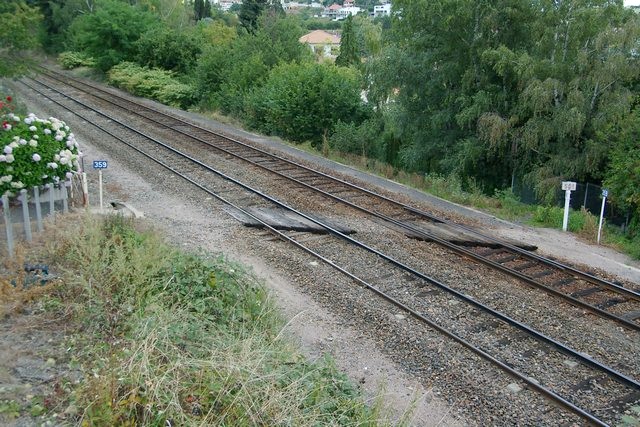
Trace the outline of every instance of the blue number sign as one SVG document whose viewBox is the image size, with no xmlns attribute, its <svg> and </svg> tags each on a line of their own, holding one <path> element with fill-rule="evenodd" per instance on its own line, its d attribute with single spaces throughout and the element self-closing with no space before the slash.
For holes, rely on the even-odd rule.
<svg viewBox="0 0 640 427">
<path fill-rule="evenodd" d="M 608 197 L 608 191 L 607 189 L 603 189 L 602 192 L 602 197 L 604 198 Z"/>
<path fill-rule="evenodd" d="M 93 163 L 93 168 L 96 169 L 106 169 L 108 164 L 106 160 L 94 160 Z"/>
</svg>

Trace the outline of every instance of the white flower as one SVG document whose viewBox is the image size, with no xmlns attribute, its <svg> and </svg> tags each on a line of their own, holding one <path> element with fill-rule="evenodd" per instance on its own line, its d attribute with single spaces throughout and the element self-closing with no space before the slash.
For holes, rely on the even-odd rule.
<svg viewBox="0 0 640 427">
<path fill-rule="evenodd" d="M 58 164 L 54 162 L 51 162 L 47 164 L 48 167 L 52 169 L 56 169 L 58 168 Z"/>
<path fill-rule="evenodd" d="M 68 158 L 63 156 L 63 157 L 60 158 L 60 163 L 63 165 L 67 164 L 69 160 Z"/>
<path fill-rule="evenodd" d="M 67 141 L 66 144 L 67 147 L 70 148 L 74 147 L 74 142 L 72 141 Z"/>
<path fill-rule="evenodd" d="M 13 155 L 11 154 L 7 154 L 6 157 L 6 162 L 8 163 L 12 163 L 15 159 Z"/>
<path fill-rule="evenodd" d="M 32 139 L 29 141 L 29 145 L 32 147 L 36 147 L 38 146 L 38 142 L 36 140 Z"/>
<path fill-rule="evenodd" d="M 12 126 L 8 123 L 4 123 L 3 126 L 4 130 L 7 131 L 11 130 L 12 128 Z"/>
<path fill-rule="evenodd" d="M 24 121 L 25 123 L 30 125 L 32 123 L 33 119 L 30 117 L 28 117 L 24 119 Z"/>
<path fill-rule="evenodd" d="M 6 156 L 4 155 L 0 155 L 0 162 L 6 162 Z"/>
<path fill-rule="evenodd" d="M 38 162 L 41 160 L 41 156 L 37 153 L 34 153 L 32 157 L 33 161 Z"/>
<path fill-rule="evenodd" d="M 27 143 L 28 142 L 24 139 L 20 139 L 18 143 L 21 145 L 26 145 Z"/>
<path fill-rule="evenodd" d="M 39 135 L 35 134 L 37 135 L 33 135 L 32 138 L 35 139 L 39 139 Z"/>
<path fill-rule="evenodd" d="M 29 129 L 30 131 L 35 132 L 38 130 L 36 126 L 30 126 Z"/>
<path fill-rule="evenodd" d="M 65 175 L 67 179 L 71 179 L 73 177 L 73 173 L 71 172 L 67 172 Z"/>
<path fill-rule="evenodd" d="M 19 143 L 15 141 L 13 141 L 8 145 L 13 149 L 17 148 L 19 147 Z"/>
<path fill-rule="evenodd" d="M 63 137 L 59 135 L 56 135 L 55 138 L 56 141 L 62 141 L 63 139 Z"/>
<path fill-rule="evenodd" d="M 55 155 L 54 156 L 54 161 L 58 161 L 60 160 L 60 156 L 61 155 L 57 154 Z"/>
<path fill-rule="evenodd" d="M 11 185 L 14 188 L 23 188 L 24 186 L 24 184 L 20 181 L 16 181 L 18 182 L 12 182 Z"/>
<path fill-rule="evenodd" d="M 47 128 L 48 129 L 44 129 L 44 133 L 47 135 L 51 134 L 51 130 Z"/>
<path fill-rule="evenodd" d="M 3 182 L 7 182 L 7 183 L 12 181 L 12 175 L 7 175 L 0 177 L 0 183 Z"/>
<path fill-rule="evenodd" d="M 6 145 L 8 146 L 5 146 L 3 151 L 4 151 L 5 154 L 11 154 L 13 150 L 12 146 L 10 145 Z"/>
</svg>

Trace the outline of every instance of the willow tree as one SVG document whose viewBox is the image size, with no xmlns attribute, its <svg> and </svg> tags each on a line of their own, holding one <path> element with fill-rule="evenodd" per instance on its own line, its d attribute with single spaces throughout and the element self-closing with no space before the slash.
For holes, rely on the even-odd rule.
<svg viewBox="0 0 640 427">
<path fill-rule="evenodd" d="M 552 196 L 558 182 L 563 179 L 602 179 L 612 142 L 606 133 L 612 123 L 623 119 L 631 110 L 633 88 L 639 77 L 638 50 L 638 16 L 623 7 L 622 1 L 600 0 L 541 0 L 529 2 L 518 0 L 396 0 L 392 29 L 392 40 L 381 56 L 386 59 L 373 79 L 381 83 L 386 74 L 388 92 L 377 97 L 397 94 L 395 98 L 402 109 L 397 126 L 403 133 L 398 155 L 406 167 L 424 172 L 456 173 L 476 180 L 489 189 L 508 185 L 516 175 L 536 185 L 540 195 Z"/>
<path fill-rule="evenodd" d="M 640 63 L 637 57 L 639 23 L 638 16 L 626 10 L 620 4 L 604 0 L 594 1 L 543 1 L 538 3 L 538 16 L 531 35 L 538 42 L 526 51 L 519 51 L 502 46 L 484 53 L 484 58 L 497 74 L 511 83 L 509 89 L 518 91 L 517 102 L 505 111 L 486 111 L 479 120 L 479 133 L 489 148 L 510 156 L 513 170 L 528 178 L 536 187 L 539 193 L 550 200 L 562 179 L 599 180 L 603 178 L 613 141 L 609 131 L 630 114 L 634 98 L 633 87 L 640 76 Z"/>
</svg>

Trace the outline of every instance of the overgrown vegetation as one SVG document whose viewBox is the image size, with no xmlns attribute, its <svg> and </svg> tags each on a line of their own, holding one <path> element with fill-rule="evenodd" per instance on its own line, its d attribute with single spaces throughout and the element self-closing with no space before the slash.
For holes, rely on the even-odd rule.
<svg viewBox="0 0 640 427">
<path fill-rule="evenodd" d="M 262 285 L 240 266 L 218 257 L 182 252 L 165 244 L 157 234 L 118 215 L 102 220 L 91 217 L 56 225 L 46 252 L 35 256 L 53 261 L 52 270 L 63 272 L 52 291 L 45 297 L 41 306 L 65 316 L 77 331 L 69 340 L 68 353 L 73 355 L 84 373 L 84 380 L 65 399 L 80 409 L 72 421 L 88 425 L 343 425 L 384 425 L 377 406 L 372 408 L 365 405 L 357 390 L 329 359 L 309 364 L 287 339 L 283 324 Z M 20 412 L 11 402 L 0 402 L 0 410 Z"/>
<path fill-rule="evenodd" d="M 58 55 L 58 61 L 63 68 L 68 69 L 72 69 L 80 67 L 92 67 L 96 65 L 95 60 L 83 53 L 67 51 L 68 52 L 63 52 Z"/>
<path fill-rule="evenodd" d="M 110 83 L 137 95 L 157 100 L 167 105 L 184 108 L 192 104 L 196 96 L 195 90 L 191 85 L 181 82 L 175 77 L 175 73 L 161 69 L 150 69 L 146 67 L 142 67 L 134 63 L 123 62 L 111 68 L 108 74 L 108 79 Z"/>
</svg>

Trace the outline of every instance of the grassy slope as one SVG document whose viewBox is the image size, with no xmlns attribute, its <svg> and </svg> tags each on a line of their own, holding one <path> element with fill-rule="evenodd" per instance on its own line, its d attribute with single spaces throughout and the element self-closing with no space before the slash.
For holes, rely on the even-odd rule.
<svg viewBox="0 0 640 427">
<path fill-rule="evenodd" d="M 124 425 L 229 425 L 388 425 L 380 417 L 380 405 L 367 406 L 355 387 L 337 370 L 329 359 L 310 364 L 282 333 L 283 323 L 263 287 L 256 279 L 222 258 L 180 252 L 168 245 L 154 232 L 134 230 L 139 226 L 117 216 L 103 222 L 88 216 L 81 221 L 57 223 L 47 247 L 30 257 L 49 261 L 52 271 L 63 272 L 60 279 L 39 297 L 52 315 L 66 316 L 75 332 L 69 339 L 68 350 L 84 374 L 84 380 L 63 398 L 62 408 L 70 404 L 78 408 L 77 414 L 62 414 L 58 421 L 66 417 L 68 422 L 99 426 Z"/>
</svg>

